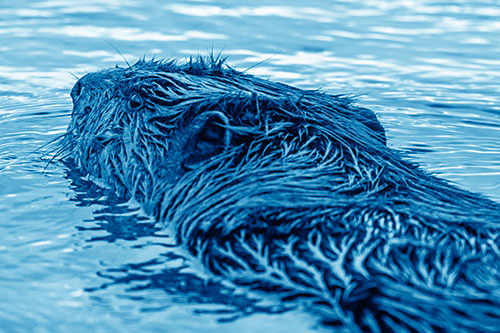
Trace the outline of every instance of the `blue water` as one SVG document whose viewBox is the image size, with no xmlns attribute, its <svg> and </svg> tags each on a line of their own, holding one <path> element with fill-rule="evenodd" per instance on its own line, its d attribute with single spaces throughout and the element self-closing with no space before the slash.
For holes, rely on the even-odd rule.
<svg viewBox="0 0 500 333">
<path fill-rule="evenodd" d="M 358 98 L 359 104 L 374 109 L 387 131 L 389 146 L 402 151 L 425 168 L 463 187 L 500 202 L 500 6 L 496 0 L 468 0 L 265 1 L 188 1 L 180 2 L 117 0 L 88 0 L 80 4 L 67 0 L 31 1 L 4 1 L 0 6 L 0 331 L 11 332 L 123 331 L 208 332 L 314 332 L 323 328 L 301 309 L 285 309 L 277 301 L 234 289 L 203 275 L 182 251 L 173 247 L 170 235 L 158 227 L 133 204 L 120 202 L 99 186 L 72 175 L 60 163 L 49 163 L 52 148 L 43 145 L 64 132 L 71 109 L 70 88 L 81 74 L 125 63 L 113 44 L 130 63 L 141 57 L 179 57 L 223 51 L 231 67 L 304 88 L 318 88 L 331 93 L 349 93 Z"/>
</svg>

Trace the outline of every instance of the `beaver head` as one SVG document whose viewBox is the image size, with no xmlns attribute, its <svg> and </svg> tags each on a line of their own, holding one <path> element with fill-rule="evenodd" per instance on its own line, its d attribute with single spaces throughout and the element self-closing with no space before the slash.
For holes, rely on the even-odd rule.
<svg viewBox="0 0 500 333">
<path fill-rule="evenodd" d="M 70 133 L 76 149 L 83 154 L 77 160 L 83 169 L 94 176 L 106 178 L 110 167 L 122 165 L 126 169 L 130 166 L 124 161 L 130 157 L 136 168 L 142 163 L 135 159 L 148 160 L 145 171 L 161 172 L 162 179 L 167 184 L 171 184 L 187 170 L 191 170 L 223 151 L 230 143 L 231 131 L 225 128 L 230 124 L 227 117 L 222 111 L 202 109 L 198 114 L 181 113 L 174 105 L 190 99 L 177 89 L 193 90 L 196 82 L 191 82 L 177 73 L 162 72 L 160 65 L 156 72 L 141 62 L 128 69 L 116 68 L 86 75 L 76 83 L 71 92 L 74 104 Z M 129 193 L 132 189 L 126 188 L 119 188 L 121 193 Z M 122 154 L 122 160 L 115 160 L 110 157 Z M 107 163 L 119 163 L 114 165 Z"/>
</svg>

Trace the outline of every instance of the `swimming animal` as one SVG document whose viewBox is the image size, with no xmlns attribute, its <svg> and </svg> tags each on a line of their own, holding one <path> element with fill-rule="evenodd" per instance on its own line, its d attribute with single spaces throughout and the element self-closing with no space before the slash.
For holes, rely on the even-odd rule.
<svg viewBox="0 0 500 333">
<path fill-rule="evenodd" d="M 178 242 L 212 274 L 235 284 L 281 297 L 283 302 L 297 302 L 316 314 L 327 325 L 348 331 L 499 331 L 500 320 L 500 205 L 477 194 L 470 193 L 424 171 L 387 146 L 384 130 L 372 111 L 355 105 L 349 97 L 301 89 L 259 78 L 232 69 L 221 59 L 199 57 L 182 63 L 173 60 L 151 61 L 142 60 L 126 68 L 117 67 L 87 74 L 78 80 L 71 92 L 74 105 L 71 120 L 61 147 L 65 161 L 104 184 L 123 198 L 135 198 L 146 211 L 174 232 Z"/>
</svg>

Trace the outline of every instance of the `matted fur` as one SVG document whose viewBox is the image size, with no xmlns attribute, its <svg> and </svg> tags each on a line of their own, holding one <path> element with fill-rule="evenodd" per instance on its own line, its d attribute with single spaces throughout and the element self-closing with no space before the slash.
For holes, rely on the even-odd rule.
<svg viewBox="0 0 500 333">
<path fill-rule="evenodd" d="M 172 61 L 140 61 L 128 68 L 113 68 L 85 75 L 73 88 L 74 110 L 64 142 L 65 159 L 126 198 L 133 197 L 151 214 L 174 230 L 179 241 L 213 273 L 237 284 L 278 294 L 287 302 L 307 302 L 325 323 L 350 331 L 404 331 L 497 331 L 500 326 L 500 208 L 499 204 L 451 185 L 423 171 L 386 146 L 384 131 L 372 111 L 354 106 L 348 97 L 303 90 L 257 78 L 231 69 L 220 60 L 199 58 L 182 64 Z M 181 148 L 189 145 L 189 125 L 199 115 L 209 111 L 222 112 L 230 122 L 224 126 L 231 134 L 231 145 L 194 170 L 183 170 L 178 167 L 185 153 Z"/>
</svg>

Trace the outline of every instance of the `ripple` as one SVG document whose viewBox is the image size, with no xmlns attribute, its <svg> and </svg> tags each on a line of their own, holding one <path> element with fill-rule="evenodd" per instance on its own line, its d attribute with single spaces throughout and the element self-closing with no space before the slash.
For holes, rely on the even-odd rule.
<svg viewBox="0 0 500 333">
<path fill-rule="evenodd" d="M 152 31 L 142 31 L 141 29 L 125 27 L 102 27 L 83 25 L 81 26 L 66 26 L 54 28 L 42 28 L 38 29 L 39 32 L 65 36 L 91 38 L 109 38 L 114 40 L 133 41 L 159 41 L 163 42 L 174 41 L 186 41 L 192 39 L 227 39 L 225 35 L 193 30 L 183 32 L 182 34 L 170 35 Z"/>
<path fill-rule="evenodd" d="M 325 10 L 321 8 L 307 7 L 277 6 L 267 6 L 245 7 L 247 6 L 228 8 L 224 8 L 220 6 L 206 5 L 194 5 L 172 4 L 165 6 L 165 9 L 169 10 L 175 13 L 185 15 L 203 17 L 227 16 L 232 17 L 257 16 L 265 16 L 263 17 L 273 16 L 291 19 L 296 19 L 313 20 L 319 22 L 330 23 L 335 22 L 334 13 Z"/>
</svg>

